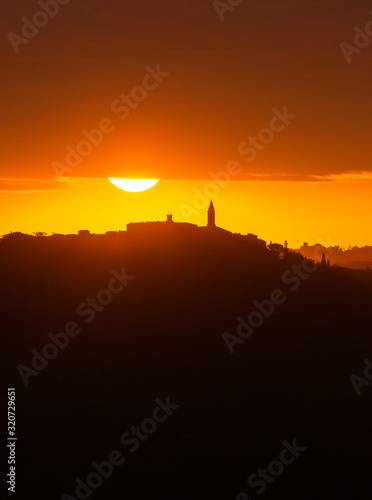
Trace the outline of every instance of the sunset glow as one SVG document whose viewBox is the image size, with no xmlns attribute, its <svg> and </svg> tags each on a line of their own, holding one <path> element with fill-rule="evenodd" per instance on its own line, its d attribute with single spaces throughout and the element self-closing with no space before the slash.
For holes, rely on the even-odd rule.
<svg viewBox="0 0 372 500">
<path fill-rule="evenodd" d="M 222 23 L 213 5 L 194 2 L 191 14 L 185 3 L 161 11 L 151 6 L 145 23 L 140 6 L 134 5 L 129 18 L 118 7 L 100 14 L 104 42 L 99 52 L 92 41 L 98 37 L 96 13 L 91 5 L 62 8 L 53 27 L 47 25 L 28 43 L 20 44 L 16 55 L 10 42 L 1 60 L 8 79 L 1 84 L 3 97 L 2 161 L 0 167 L 0 207 L 3 214 L 0 235 L 13 231 L 75 232 L 85 227 L 95 232 L 123 229 L 132 220 L 158 220 L 171 210 L 176 219 L 202 224 L 205 218 L 205 203 L 195 192 L 214 200 L 220 226 L 242 233 L 252 232 L 269 241 L 286 239 L 293 245 L 330 236 L 339 245 L 372 244 L 372 236 L 363 229 L 372 212 L 369 200 L 371 189 L 370 107 L 371 45 L 352 54 L 350 63 L 340 48 L 340 41 L 352 43 L 355 25 L 363 28 L 370 19 L 368 8 L 337 5 L 338 21 L 334 21 L 334 11 L 323 6 L 309 17 L 308 7 L 294 2 L 263 4 L 257 0 L 227 9 Z M 21 33 L 21 15 L 34 15 L 30 5 L 24 13 L 17 4 L 9 4 L 4 20 L 10 32 Z M 226 178 L 226 164 L 237 161 L 240 167 Z M 66 48 L 64 26 L 71 26 L 70 42 Z M 133 54 L 123 57 L 120 50 L 130 46 Z M 132 25 L 132 17 L 143 22 Z M 173 9 L 179 9 L 179 16 L 174 17 Z M 82 31 L 80 16 L 86 20 Z M 182 212 L 182 204 L 192 208 Z M 65 177 L 57 180 L 56 172 Z"/>
<path fill-rule="evenodd" d="M 5 487 L 23 500 L 78 499 L 255 499 L 265 492 L 264 499 L 366 499 L 370 490 L 372 363 L 372 232 L 368 230 L 372 214 L 371 84 L 372 80 L 372 9 L 370 0 L 163 0 L 159 2 L 120 0 L 20 0 L 3 2 L 1 46 L 0 271 L 1 315 L 4 351 L 2 370 L 7 394 L 7 467 Z"/>
<path fill-rule="evenodd" d="M 139 192 L 144 191 L 152 187 L 157 184 L 158 180 L 150 179 L 139 179 L 117 178 L 109 178 L 110 182 L 117 187 L 123 190 L 130 192 Z"/>
</svg>

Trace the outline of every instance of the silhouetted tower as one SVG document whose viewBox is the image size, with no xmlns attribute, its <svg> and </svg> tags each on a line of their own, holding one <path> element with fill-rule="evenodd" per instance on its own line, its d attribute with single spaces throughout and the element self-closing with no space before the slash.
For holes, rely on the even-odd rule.
<svg viewBox="0 0 372 500">
<path fill-rule="evenodd" d="M 287 239 L 284 243 L 284 248 L 287 249 L 288 249 L 288 244 Z"/>
<path fill-rule="evenodd" d="M 208 213 L 208 222 L 207 227 L 216 227 L 215 224 L 215 210 L 213 204 L 213 202 L 211 201 L 209 206 Z"/>
<path fill-rule="evenodd" d="M 325 266 L 326 264 L 326 260 L 325 253 L 323 252 L 321 261 L 321 265 Z"/>
<path fill-rule="evenodd" d="M 167 217 L 167 222 L 173 222 L 172 215 L 173 214 L 168 214 Z"/>
</svg>

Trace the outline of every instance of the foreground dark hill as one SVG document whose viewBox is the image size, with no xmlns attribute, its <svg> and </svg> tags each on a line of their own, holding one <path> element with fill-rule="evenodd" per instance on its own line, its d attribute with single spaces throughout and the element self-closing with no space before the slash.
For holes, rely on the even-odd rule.
<svg viewBox="0 0 372 500">
<path fill-rule="evenodd" d="M 372 386 L 363 386 L 359 397 L 349 380 L 352 373 L 363 376 L 364 359 L 372 359 L 371 320 L 372 275 L 368 272 L 320 266 L 313 272 L 304 272 L 300 256 L 280 261 L 276 253 L 259 249 L 238 239 L 227 242 L 222 238 L 125 241 L 120 238 L 93 238 L 37 239 L 26 245 L 3 245 L 0 250 L 1 302 L 1 327 L 6 355 L 3 364 L 3 385 L 17 389 L 17 498 L 58 499 L 65 493 L 76 499 L 76 477 L 84 481 L 95 469 L 90 464 L 107 460 L 112 450 L 119 450 L 125 458 L 124 465 L 115 467 L 110 477 L 84 497 L 95 499 L 192 499 L 301 498 L 368 498 L 372 462 L 371 411 Z M 31 368 L 32 348 L 41 353 L 51 333 L 63 332 L 68 322 L 75 322 L 82 331 L 36 375 L 29 376 L 25 387 L 17 368 L 20 364 Z M 256 308 L 253 302 L 267 300 L 274 290 L 281 290 L 285 299 L 248 338 L 234 345 L 231 353 L 222 335 L 226 332 L 237 335 L 237 317 L 247 318 Z M 132 453 L 131 446 L 120 442 L 121 435 L 151 417 L 158 398 L 165 402 L 168 395 L 172 404 L 180 406 Z M 303 451 L 275 477 L 269 473 L 265 491 L 259 494 L 260 486 L 247 485 L 247 478 L 280 457 L 285 441 L 291 444 L 296 439 Z M 124 266 L 127 276 L 136 276 L 99 312 L 79 316 L 77 309 L 88 297 L 97 298 Z M 294 278 L 292 265 L 301 265 L 301 277 Z"/>
</svg>

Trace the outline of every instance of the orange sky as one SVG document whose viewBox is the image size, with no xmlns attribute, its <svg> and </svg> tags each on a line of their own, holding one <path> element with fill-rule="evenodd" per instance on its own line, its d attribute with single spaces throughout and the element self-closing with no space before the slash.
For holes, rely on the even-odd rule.
<svg viewBox="0 0 372 500">
<path fill-rule="evenodd" d="M 159 2 L 110 0 L 99 2 L 82 0 L 60 5 L 59 12 L 26 44 L 20 44 L 16 55 L 8 38 L 8 33 L 22 34 L 23 16 L 29 19 L 40 9 L 39 3 L 23 0 L 6 6 L 1 22 L 0 59 L 2 67 L 1 92 L 0 235 L 12 231 L 74 232 L 82 227 L 97 231 L 122 228 L 132 220 L 162 219 L 170 209 L 177 220 L 183 220 L 180 204 L 192 205 L 193 189 L 202 189 L 210 180 L 210 173 L 224 170 L 228 161 L 236 160 L 242 168 L 227 187 L 220 190 L 215 201 L 219 224 L 234 231 L 255 233 L 267 240 L 288 241 L 293 245 L 330 238 L 337 244 L 372 244 L 368 231 L 371 160 L 370 137 L 372 46 L 368 44 L 347 63 L 340 49 L 340 42 L 353 43 L 355 25 L 363 28 L 372 18 L 370 2 L 299 0 L 245 0 L 221 22 L 210 0 L 163 0 Z M 53 163 L 66 164 L 67 145 L 75 150 L 85 137 L 82 131 L 96 129 L 106 119 L 106 131 L 101 142 L 60 182 L 54 176 Z M 242 153 L 242 144 L 271 126 L 275 108 L 280 113 L 285 107 L 294 117 L 280 132 L 276 130 L 250 163 Z M 135 195 L 120 191 L 104 180 L 108 177 L 153 177 L 161 180 L 153 190 Z M 134 92 L 141 98 L 122 119 L 114 102 Z M 161 82 L 148 78 L 152 86 L 142 100 L 140 86 L 157 66 L 166 74 Z M 190 217 L 190 222 L 205 223 L 203 211 Z"/>
</svg>

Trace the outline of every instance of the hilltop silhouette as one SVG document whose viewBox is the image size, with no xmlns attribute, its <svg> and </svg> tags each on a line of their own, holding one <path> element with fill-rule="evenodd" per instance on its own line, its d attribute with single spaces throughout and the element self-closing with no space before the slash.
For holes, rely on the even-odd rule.
<svg viewBox="0 0 372 500">
<path fill-rule="evenodd" d="M 343 248 L 337 245 L 329 246 L 325 246 L 320 244 L 310 245 L 308 243 L 304 243 L 297 251 L 306 257 L 317 260 L 318 256 L 325 252 L 332 265 L 337 265 L 343 267 L 348 267 L 354 269 L 362 269 L 366 270 L 372 268 L 372 247 L 367 245 L 362 247 L 355 246 L 346 248 Z"/>
<path fill-rule="evenodd" d="M 276 458 L 283 446 L 281 442 L 296 439 L 306 450 L 267 486 L 264 498 L 352 498 L 357 484 L 361 488 L 369 485 L 371 394 L 366 386 L 358 398 L 349 376 L 363 371 L 363 360 L 370 355 L 372 273 L 326 266 L 279 246 L 269 245 L 253 235 L 236 235 L 217 227 L 214 211 L 210 209 L 206 228 L 180 224 L 172 220 L 128 225 L 127 231 L 94 236 L 85 230 L 78 235 L 32 236 L 13 234 L 0 241 L 0 263 L 3 343 L 8 355 L 4 361 L 8 384 L 17 388 L 18 461 L 19 489 L 28 498 L 42 499 L 61 498 L 64 492 L 75 498 L 76 478 L 84 480 L 92 470 L 91 462 L 103 462 L 114 449 L 123 451 L 126 459 L 90 498 L 176 499 L 236 498 L 241 491 L 257 499 L 259 490 L 247 485 L 247 477 Z M 123 433 L 151 415 L 157 398 L 167 398 L 180 407 L 131 454 L 119 441 Z M 62 346 L 64 336 L 70 341 L 42 369 L 32 369 L 32 360 L 58 334 Z M 67 338 L 64 331 L 81 332 Z M 37 373 L 19 370 L 19 364 Z"/>
</svg>

